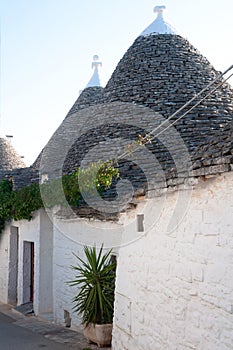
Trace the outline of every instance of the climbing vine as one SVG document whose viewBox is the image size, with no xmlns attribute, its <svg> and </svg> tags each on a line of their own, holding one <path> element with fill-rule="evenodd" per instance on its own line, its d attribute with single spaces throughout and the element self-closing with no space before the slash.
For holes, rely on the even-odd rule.
<svg viewBox="0 0 233 350">
<path fill-rule="evenodd" d="M 13 186 L 12 181 L 8 180 L 2 180 L 0 183 L 0 230 L 1 232 L 4 227 L 5 221 L 9 220 L 11 218 L 12 208 L 12 204 L 14 195 L 12 191 Z"/>
<path fill-rule="evenodd" d="M 93 163 L 88 167 L 84 169 L 78 169 L 73 173 L 69 175 L 65 175 L 60 179 L 55 179 L 47 181 L 41 185 L 37 183 L 26 186 L 17 191 L 13 191 L 13 184 L 12 180 L 5 179 L 0 182 L 0 231 L 4 230 L 5 222 L 11 219 L 18 220 L 24 219 L 31 220 L 34 211 L 44 207 L 44 201 L 47 207 L 51 208 L 57 205 L 65 206 L 70 205 L 74 207 L 78 207 L 83 193 L 91 195 L 96 194 L 95 189 L 100 193 L 110 187 L 114 178 L 118 178 L 119 174 L 118 170 L 112 160 L 104 163 L 99 162 Z"/>
<path fill-rule="evenodd" d="M 46 207 L 51 208 L 56 205 L 60 205 L 64 207 L 68 205 L 75 207 L 78 207 L 83 194 L 91 196 L 95 195 L 97 190 L 99 194 L 111 186 L 113 179 L 117 179 L 119 176 L 119 172 L 117 168 L 117 162 L 110 161 L 91 163 L 87 168 L 79 168 L 72 174 L 62 176 L 62 179 L 55 179 L 47 181 L 41 185 L 37 183 L 26 186 L 17 191 L 13 191 L 13 184 L 12 180 L 5 179 L 0 182 L 0 232 L 4 229 L 5 223 L 9 220 L 14 219 L 15 221 L 24 219 L 31 220 L 34 212 L 39 209 L 44 208 L 44 202 L 46 203 Z M 139 146 L 141 146 L 151 142 L 151 136 L 146 134 L 144 137 L 139 133 L 137 139 L 125 147 L 125 152 L 121 158 L 124 158 L 124 154 L 132 153 Z"/>
</svg>

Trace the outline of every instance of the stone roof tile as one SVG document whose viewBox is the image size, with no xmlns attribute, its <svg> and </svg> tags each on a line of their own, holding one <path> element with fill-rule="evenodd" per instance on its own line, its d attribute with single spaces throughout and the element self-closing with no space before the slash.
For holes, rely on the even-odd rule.
<svg viewBox="0 0 233 350">
<path fill-rule="evenodd" d="M 25 164 L 22 159 L 17 153 L 14 148 L 11 144 L 6 138 L 2 137 L 0 137 L 0 171 L 12 170 L 12 169 L 25 167 Z"/>
</svg>

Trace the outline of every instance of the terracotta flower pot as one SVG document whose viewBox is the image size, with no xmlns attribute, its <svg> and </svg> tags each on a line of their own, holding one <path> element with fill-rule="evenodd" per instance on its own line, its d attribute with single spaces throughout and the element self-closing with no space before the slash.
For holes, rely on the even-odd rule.
<svg viewBox="0 0 233 350">
<path fill-rule="evenodd" d="M 112 324 L 92 324 L 92 323 L 87 326 L 84 326 L 83 330 L 85 338 L 87 339 L 88 343 L 92 342 L 97 344 L 99 346 L 97 347 L 102 347 L 111 345 L 112 335 Z"/>
</svg>

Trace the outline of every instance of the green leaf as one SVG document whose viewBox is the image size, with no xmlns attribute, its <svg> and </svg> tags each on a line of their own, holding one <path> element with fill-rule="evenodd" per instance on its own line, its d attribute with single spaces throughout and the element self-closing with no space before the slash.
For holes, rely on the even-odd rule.
<svg viewBox="0 0 233 350">
<path fill-rule="evenodd" d="M 70 267 L 78 273 L 73 280 L 66 283 L 73 287 L 77 285 L 78 289 L 77 293 L 73 299 L 74 304 L 74 310 L 81 314 L 83 318 L 83 323 L 89 324 L 90 323 L 111 323 L 113 319 L 115 283 L 115 279 L 116 263 L 111 261 L 110 254 L 111 256 L 111 250 L 105 253 L 102 245 L 98 253 L 95 247 L 90 248 L 85 245 L 84 250 L 86 260 L 82 259 L 76 255 L 75 255 L 78 261 L 78 265 Z"/>
</svg>

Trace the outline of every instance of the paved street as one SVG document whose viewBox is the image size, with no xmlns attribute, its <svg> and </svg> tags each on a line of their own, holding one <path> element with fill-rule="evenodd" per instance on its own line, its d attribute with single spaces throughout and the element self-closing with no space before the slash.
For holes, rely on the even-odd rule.
<svg viewBox="0 0 233 350">
<path fill-rule="evenodd" d="M 34 316 L 25 316 L 18 313 L 11 309 L 9 305 L 0 304 L 0 350 L 30 350 L 43 349 L 41 348 L 52 350 L 89 350 L 100 349 L 94 344 L 88 345 L 81 332 L 75 332 L 66 328 L 38 318 Z M 110 350 L 110 348 L 105 348 L 105 350 Z"/>
<path fill-rule="evenodd" d="M 53 341 L 46 339 L 43 335 L 37 334 L 27 329 L 16 325 L 14 320 L 8 316 L 4 315 L 5 314 L 0 313 L 0 350 L 28 350 L 46 348 L 44 349 L 59 350 L 64 350 L 71 349 L 70 345 L 60 344 Z"/>
</svg>

